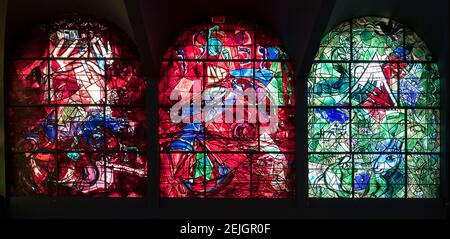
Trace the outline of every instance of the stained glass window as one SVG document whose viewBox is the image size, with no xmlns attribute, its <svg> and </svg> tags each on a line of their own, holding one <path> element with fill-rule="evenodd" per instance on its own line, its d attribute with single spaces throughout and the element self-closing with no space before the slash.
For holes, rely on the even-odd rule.
<svg viewBox="0 0 450 239">
<path fill-rule="evenodd" d="M 250 23 L 223 17 L 213 17 L 210 23 L 198 25 L 180 33 L 175 44 L 166 51 L 162 65 L 159 86 L 159 139 L 160 161 L 160 197 L 181 198 L 204 197 L 211 198 L 286 198 L 294 196 L 293 178 L 294 174 L 295 141 L 294 120 L 294 92 L 292 67 L 286 54 L 280 47 L 279 41 L 262 29 Z M 176 112 L 183 120 L 201 117 L 201 120 L 173 121 L 170 110 L 183 101 L 186 107 Z M 229 121 L 223 119 L 229 114 L 236 117 L 239 111 L 245 116 L 243 121 Z M 251 104 L 251 96 L 246 95 L 249 89 L 255 91 L 258 102 L 265 101 L 261 104 Z M 271 130 L 266 115 L 278 119 L 275 131 Z M 187 97 L 170 98 L 174 91 L 183 93 Z M 260 113 L 265 106 L 272 114 L 265 115 Z M 195 97 L 199 97 L 200 108 L 195 108 Z M 276 106 L 276 110 L 270 111 L 269 105 Z M 251 121 L 251 116 L 255 116 L 256 120 Z M 211 109 L 210 104 L 218 107 Z"/>
<path fill-rule="evenodd" d="M 424 42 L 412 31 L 394 20 L 376 17 L 362 17 L 345 22 L 334 28 L 323 37 L 308 78 L 308 103 L 309 197 L 319 198 L 439 198 L 440 176 L 440 110 L 440 81 L 437 66 Z"/>
<path fill-rule="evenodd" d="M 11 181 L 11 195 L 82 196 L 109 197 L 141 197 L 146 193 L 147 183 L 147 162 L 145 151 L 145 134 L 146 130 L 144 102 L 146 85 L 134 46 L 124 33 L 102 20 L 71 15 L 37 27 L 27 33 L 15 53 L 9 76 L 10 87 L 9 96 L 9 118 Z"/>
</svg>

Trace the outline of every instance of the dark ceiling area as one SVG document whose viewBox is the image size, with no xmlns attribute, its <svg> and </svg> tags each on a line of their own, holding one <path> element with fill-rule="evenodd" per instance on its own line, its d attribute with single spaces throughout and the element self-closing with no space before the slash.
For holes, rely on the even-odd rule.
<svg viewBox="0 0 450 239">
<path fill-rule="evenodd" d="M 449 2 L 446 0 L 399 0 L 395 1 L 389 0 L 365 1 L 349 0 L 337 0 L 331 15 L 326 29 L 327 31 L 341 22 L 354 17 L 365 16 L 381 16 L 391 18 L 396 20 L 408 27 L 412 28 L 427 44 L 433 54 L 434 58 L 437 60 L 441 67 L 441 71 L 448 68 L 449 39 L 448 37 L 449 21 L 448 14 Z"/>
</svg>

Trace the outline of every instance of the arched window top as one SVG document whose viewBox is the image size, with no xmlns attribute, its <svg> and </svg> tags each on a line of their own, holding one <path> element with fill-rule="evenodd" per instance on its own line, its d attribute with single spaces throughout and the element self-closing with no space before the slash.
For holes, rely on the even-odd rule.
<svg viewBox="0 0 450 239">
<path fill-rule="evenodd" d="M 10 136 L 9 144 L 12 172 L 11 195 L 84 196 L 139 197 L 145 195 L 147 182 L 147 162 L 145 156 L 145 112 L 144 105 L 146 84 L 141 72 L 141 65 L 134 47 L 126 35 L 115 27 L 100 19 L 75 15 L 68 15 L 39 26 L 31 30 L 21 41 L 16 49 L 9 74 L 9 112 Z"/>
<path fill-rule="evenodd" d="M 264 29 L 245 21 L 227 17 L 213 17 L 210 23 L 197 25 L 182 32 L 178 37 L 174 45 L 165 52 L 164 59 L 203 59 L 226 60 L 284 60 L 288 59 L 288 55 L 282 50 L 279 40 L 271 35 Z"/>
<path fill-rule="evenodd" d="M 432 56 L 425 43 L 410 29 L 393 20 L 376 17 L 363 17 L 347 21 L 334 28 L 323 37 L 308 78 L 308 137 L 309 197 L 380 198 L 439 198 L 440 176 L 440 81 L 437 65 L 432 61 Z"/>
<path fill-rule="evenodd" d="M 359 17 L 342 23 L 335 27 L 326 34 L 325 34 L 320 43 L 320 47 L 315 60 L 339 60 L 346 61 L 350 60 L 361 61 L 429 61 L 433 59 L 429 50 L 425 43 L 414 31 L 398 22 L 389 18 L 379 17 Z"/>
<path fill-rule="evenodd" d="M 178 198 L 195 197 L 220 198 L 285 198 L 294 196 L 294 172 L 293 168 L 295 151 L 294 108 L 295 104 L 292 67 L 285 52 L 281 48 L 278 40 L 257 26 L 243 21 L 238 21 L 222 17 L 213 17 L 210 23 L 199 25 L 182 32 L 174 45 L 167 50 L 162 64 L 159 85 L 159 104 L 160 180 L 161 197 L 174 197 Z M 278 122 L 274 126 L 278 131 L 268 131 L 269 121 L 261 120 L 263 116 L 257 114 L 258 106 L 249 104 L 251 96 L 243 96 L 249 89 L 259 93 L 253 96 L 266 101 L 258 107 L 265 106 L 276 105 L 277 109 L 271 112 L 277 113 Z M 172 111 L 177 105 L 202 94 L 201 108 L 197 108 L 191 103 L 184 109 Z M 237 122 L 235 117 L 241 108 L 244 112 L 245 117 L 243 122 Z M 175 91 L 184 94 L 186 98 L 173 100 L 170 96 Z M 174 122 L 171 117 L 172 113 L 188 121 Z M 190 118 L 197 118 L 203 115 L 203 119 L 197 122 L 189 121 Z M 231 122 L 225 119 L 230 112 L 232 116 Z M 248 120 L 259 115 L 255 121 Z M 209 106 L 214 105 L 215 109 L 206 108 Z"/>
</svg>

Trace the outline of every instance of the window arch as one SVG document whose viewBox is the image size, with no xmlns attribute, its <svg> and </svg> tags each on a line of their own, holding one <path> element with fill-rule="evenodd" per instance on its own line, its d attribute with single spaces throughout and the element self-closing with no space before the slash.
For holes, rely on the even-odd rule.
<svg viewBox="0 0 450 239">
<path fill-rule="evenodd" d="M 15 196 L 25 195 L 119 197 L 141 197 L 147 192 L 147 161 L 145 155 L 145 95 L 146 84 L 141 72 L 141 64 L 133 44 L 123 32 L 103 20 L 75 15 L 67 15 L 32 29 L 22 40 L 16 50 L 9 73 L 9 114 L 10 136 L 11 194 Z"/>
<path fill-rule="evenodd" d="M 412 30 L 391 19 L 376 17 L 363 17 L 347 21 L 334 28 L 323 37 L 308 79 L 309 197 L 400 198 L 439 198 L 440 176 L 439 170 L 440 160 L 440 83 L 437 66 L 432 60 L 431 54 L 426 45 Z"/>
<path fill-rule="evenodd" d="M 160 196 L 181 198 L 194 197 L 223 198 L 279 198 L 294 197 L 293 179 L 293 170 L 295 147 L 294 116 L 294 94 L 292 66 L 286 54 L 280 47 L 278 40 L 260 28 L 247 22 L 223 17 L 213 17 L 210 23 L 195 26 L 181 33 L 173 46 L 166 51 L 162 65 L 159 88 Z M 263 106 L 274 105 L 278 108 L 269 112 L 277 112 L 278 120 L 276 132 L 268 130 L 270 124 L 263 122 L 261 113 L 254 113 Z M 267 94 L 262 105 L 251 106 L 249 98 L 238 99 L 248 89 L 256 90 L 258 101 L 263 94 Z M 187 122 L 174 122 L 171 117 L 171 110 L 183 100 L 183 93 L 187 108 L 174 112 L 183 119 L 194 119 Z M 234 116 L 244 107 L 245 121 L 226 121 L 227 112 Z M 181 94 L 172 101 L 170 96 L 175 91 Z M 219 106 L 215 109 L 207 109 L 208 105 Z M 251 115 L 257 117 L 256 121 L 249 121 Z M 195 99 L 201 99 L 196 104 Z"/>
</svg>

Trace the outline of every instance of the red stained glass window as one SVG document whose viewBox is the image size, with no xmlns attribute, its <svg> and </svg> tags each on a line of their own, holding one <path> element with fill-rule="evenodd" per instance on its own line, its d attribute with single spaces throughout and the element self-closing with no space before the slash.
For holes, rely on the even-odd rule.
<svg viewBox="0 0 450 239">
<path fill-rule="evenodd" d="M 159 86 L 159 107 L 160 197 L 179 198 L 203 197 L 212 198 L 288 198 L 294 196 L 295 126 L 295 103 L 292 66 L 287 55 L 280 46 L 279 41 L 264 30 L 250 23 L 223 17 L 214 17 L 210 23 L 196 26 L 181 33 L 173 46 L 166 51 L 162 65 Z M 238 121 L 239 114 L 244 116 Z"/>
<path fill-rule="evenodd" d="M 140 197 L 145 195 L 147 187 L 147 162 L 145 150 L 145 97 L 146 83 L 141 71 L 141 64 L 134 46 L 124 33 L 102 20 L 71 15 L 37 27 L 30 32 L 16 50 L 9 74 L 9 102 L 10 164 L 13 169 L 11 175 L 11 195 L 27 195 L 118 197 Z"/>
</svg>

